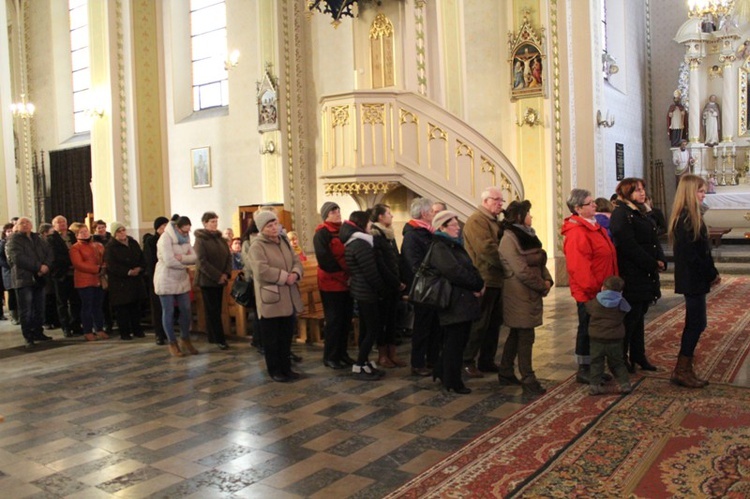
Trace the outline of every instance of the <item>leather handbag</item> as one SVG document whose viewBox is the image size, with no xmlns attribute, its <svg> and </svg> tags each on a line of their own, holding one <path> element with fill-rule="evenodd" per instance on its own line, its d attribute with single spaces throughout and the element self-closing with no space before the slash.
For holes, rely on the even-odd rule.
<svg viewBox="0 0 750 499">
<path fill-rule="evenodd" d="M 254 307 L 255 303 L 254 284 L 252 279 L 248 280 L 245 280 L 244 273 L 240 272 L 235 279 L 230 293 L 235 302 L 245 307 Z"/>
<path fill-rule="evenodd" d="M 442 310 L 449 307 L 452 289 L 450 282 L 441 275 L 439 271 L 430 265 L 430 259 L 433 246 L 431 245 L 424 259 L 416 273 L 409 292 L 409 300 L 414 303 L 428 307 Z"/>
</svg>

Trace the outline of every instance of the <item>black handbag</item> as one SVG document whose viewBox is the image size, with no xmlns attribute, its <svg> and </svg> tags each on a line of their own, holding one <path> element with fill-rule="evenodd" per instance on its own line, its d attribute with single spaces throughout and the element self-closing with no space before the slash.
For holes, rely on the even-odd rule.
<svg viewBox="0 0 750 499">
<path fill-rule="evenodd" d="M 245 280 L 244 273 L 240 272 L 235 279 L 230 293 L 235 302 L 245 307 L 252 307 L 255 305 L 254 284 L 252 279 L 248 280 Z"/>
<path fill-rule="evenodd" d="M 449 307 L 452 289 L 450 282 L 441 275 L 439 271 L 430 265 L 430 257 L 433 246 L 431 245 L 425 257 L 416 273 L 408 295 L 411 302 L 435 309 L 445 309 Z"/>
</svg>

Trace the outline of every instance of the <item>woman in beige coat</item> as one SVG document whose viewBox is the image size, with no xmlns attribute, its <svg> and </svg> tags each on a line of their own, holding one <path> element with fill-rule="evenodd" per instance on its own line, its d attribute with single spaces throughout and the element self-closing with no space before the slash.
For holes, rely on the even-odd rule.
<svg viewBox="0 0 750 499">
<path fill-rule="evenodd" d="M 505 209 L 504 233 L 499 246 L 500 255 L 509 276 L 505 281 L 503 288 L 503 310 L 504 324 L 511 329 L 504 346 L 498 376 L 501 385 L 522 384 L 524 395 L 537 396 L 546 391 L 536 378 L 532 366 L 532 351 L 535 338 L 535 328 L 543 323 L 543 309 L 542 298 L 548 294 L 553 282 L 552 278 L 546 266 L 547 256 L 531 225 L 532 218 L 530 214 L 531 205 L 529 201 L 514 201 Z M 514 375 L 514 359 L 518 357 L 520 380 Z"/>
<path fill-rule="evenodd" d="M 254 219 L 260 234 L 252 241 L 250 248 L 250 258 L 254 282 L 256 301 L 256 308 L 260 324 L 260 330 L 268 372 L 273 380 L 279 382 L 287 382 L 297 379 L 301 375 L 291 370 L 291 344 L 295 323 L 295 314 L 302 312 L 303 306 L 297 283 L 303 275 L 303 267 L 298 257 L 286 237 L 281 235 L 277 215 L 267 210 L 256 213 Z"/>
</svg>

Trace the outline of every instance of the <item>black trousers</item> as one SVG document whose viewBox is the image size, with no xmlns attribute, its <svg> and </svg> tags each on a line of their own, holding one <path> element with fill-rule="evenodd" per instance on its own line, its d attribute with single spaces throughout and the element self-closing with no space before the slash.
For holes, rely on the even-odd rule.
<svg viewBox="0 0 750 499">
<path fill-rule="evenodd" d="M 320 290 L 324 313 L 325 322 L 324 333 L 324 347 L 323 360 L 341 361 L 347 351 L 348 337 L 352 321 L 353 301 L 348 291 L 337 292 L 325 291 Z"/>
<path fill-rule="evenodd" d="M 206 317 L 206 323 L 208 339 L 210 343 L 225 344 L 226 342 L 221 318 L 223 295 L 224 291 L 223 287 L 213 287 L 201 286 L 201 290 L 203 298 Z"/>
<path fill-rule="evenodd" d="M 575 353 L 577 358 L 577 363 L 580 365 L 590 365 L 590 339 L 588 333 L 588 329 L 590 317 L 585 308 L 585 304 L 582 302 L 577 302 L 578 322 Z"/>
<path fill-rule="evenodd" d="M 380 305 L 378 301 L 370 302 L 358 300 L 360 323 L 360 329 L 359 350 L 357 360 L 357 365 L 363 365 L 368 361 L 368 357 L 377 338 L 378 333 L 383 330 L 383 325 Z"/>
<path fill-rule="evenodd" d="M 447 325 L 442 327 L 442 349 L 439 360 L 436 364 L 435 375 L 440 377 L 445 388 L 456 389 L 465 387 L 462 378 L 463 352 L 468 340 L 472 324 L 470 321 Z"/>
<path fill-rule="evenodd" d="M 398 296 L 388 297 L 379 301 L 380 315 L 382 322 L 382 326 L 378 331 L 376 338 L 377 346 L 394 345 L 396 340 L 396 329 L 397 307 L 401 298 L 399 292 Z"/>
<path fill-rule="evenodd" d="M 141 308 L 140 307 L 140 302 L 136 301 L 126 304 L 118 305 L 113 307 L 118 321 L 119 330 L 121 338 L 133 336 L 137 336 L 141 334 L 140 317 Z"/>
<path fill-rule="evenodd" d="M 423 368 L 428 364 L 436 365 L 438 360 L 440 347 L 439 336 L 439 332 L 440 328 L 437 310 L 417 304 L 414 304 L 414 323 L 412 331 L 412 341 L 411 364 L 412 368 Z"/>
<path fill-rule="evenodd" d="M 291 350 L 291 342 L 294 331 L 294 314 L 286 317 L 268 318 L 260 318 L 259 320 L 265 358 L 268 372 L 271 376 L 278 375 L 288 375 L 291 371 L 291 362 L 290 358 Z"/>
<path fill-rule="evenodd" d="M 64 331 L 78 332 L 82 332 L 81 319 L 81 302 L 79 296 L 74 287 L 73 276 L 66 276 L 61 279 L 54 279 L 53 283 L 57 302 L 58 318 Z"/>
<path fill-rule="evenodd" d="M 686 310 L 685 323 L 681 339 L 681 346 L 679 354 L 683 356 L 693 357 L 700 337 L 707 326 L 707 315 L 706 294 L 699 294 L 697 295 L 685 295 L 685 308 Z"/>
<path fill-rule="evenodd" d="M 626 335 L 624 339 L 624 355 L 629 357 L 631 362 L 643 363 L 646 359 L 645 346 L 645 329 L 644 325 L 645 317 L 650 305 L 650 301 L 628 301 L 631 306 L 631 310 L 625 315 L 624 324 L 626 331 Z"/>
</svg>

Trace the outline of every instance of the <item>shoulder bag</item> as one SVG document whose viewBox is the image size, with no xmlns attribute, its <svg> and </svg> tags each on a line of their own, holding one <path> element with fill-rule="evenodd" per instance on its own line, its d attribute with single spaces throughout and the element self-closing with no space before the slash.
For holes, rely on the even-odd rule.
<svg viewBox="0 0 750 499">
<path fill-rule="evenodd" d="M 245 280 L 244 273 L 240 272 L 235 279 L 230 293 L 235 302 L 245 307 L 254 307 L 255 305 L 254 284 L 252 279 L 248 280 Z"/>
<path fill-rule="evenodd" d="M 425 257 L 416 273 L 411 287 L 409 293 L 409 300 L 413 303 L 436 309 L 445 309 L 449 307 L 452 288 L 450 282 L 441 275 L 439 271 L 429 264 L 432 250 L 434 243 L 430 247 Z"/>
</svg>

